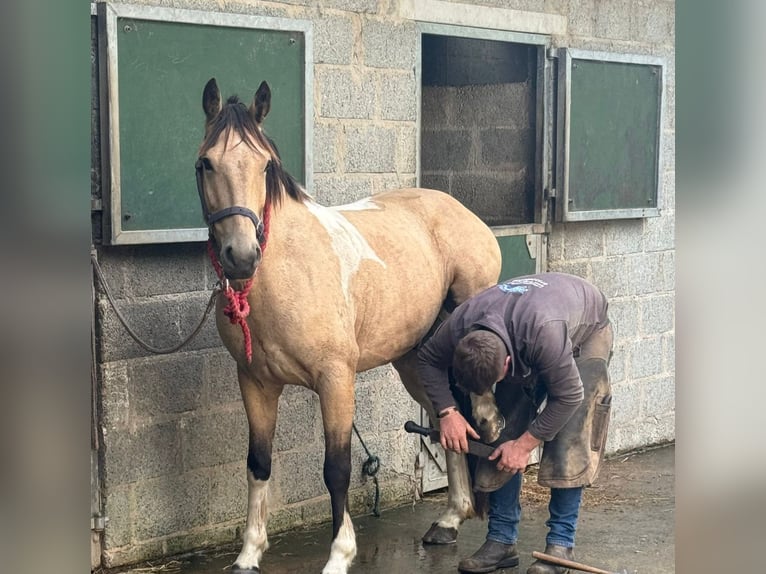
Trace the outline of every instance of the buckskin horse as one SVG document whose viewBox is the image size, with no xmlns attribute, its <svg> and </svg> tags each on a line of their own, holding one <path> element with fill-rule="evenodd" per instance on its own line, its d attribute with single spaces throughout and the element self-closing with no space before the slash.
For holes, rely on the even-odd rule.
<svg viewBox="0 0 766 574">
<path fill-rule="evenodd" d="M 233 573 L 257 573 L 262 556 L 268 546 L 266 497 L 279 398 L 285 384 L 303 385 L 319 395 L 325 442 L 323 477 L 330 496 L 333 528 L 331 550 L 322 574 L 345 574 L 356 554 L 355 532 L 347 508 L 351 468 L 350 445 L 355 406 L 354 374 L 392 362 L 408 392 L 427 410 L 432 421 L 438 421 L 416 375 L 416 348 L 435 324 L 442 308 L 449 309 L 498 281 L 501 254 L 493 233 L 479 218 L 449 195 L 439 191 L 414 188 L 387 191 L 345 206 L 329 207 L 318 205 L 283 167 L 275 146 L 261 129 L 271 104 L 271 90 L 263 81 L 249 107 L 234 96 L 223 102 L 214 77 L 203 90 L 205 129 L 196 168 L 202 210 L 210 230 L 209 252 L 225 288 L 217 301 L 216 322 L 221 339 L 236 362 L 239 383 L 250 431 L 247 457 L 248 511 L 242 549 L 233 566 Z M 448 452 L 448 507 L 430 531 L 433 543 L 454 541 L 459 523 L 473 516 L 473 501 L 465 455 Z"/>
</svg>

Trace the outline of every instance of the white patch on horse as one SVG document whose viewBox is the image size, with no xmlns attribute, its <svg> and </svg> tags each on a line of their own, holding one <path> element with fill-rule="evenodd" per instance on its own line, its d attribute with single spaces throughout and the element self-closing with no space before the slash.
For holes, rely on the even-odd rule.
<svg viewBox="0 0 766 574">
<path fill-rule="evenodd" d="M 352 211 L 375 210 L 381 210 L 380 206 L 376 203 L 370 198 L 364 198 L 355 202 L 348 204 L 337 206 L 332 208 L 338 211 Z"/>
<path fill-rule="evenodd" d="M 235 562 L 238 567 L 244 569 L 254 569 L 258 568 L 260 560 L 263 554 L 269 547 L 266 528 L 267 524 L 267 506 L 268 480 L 258 480 L 253 477 L 252 473 L 248 470 L 248 508 L 246 529 L 243 535 L 243 547 Z"/>
<path fill-rule="evenodd" d="M 466 456 L 449 450 L 445 453 L 448 470 L 449 479 L 448 500 L 448 508 L 437 521 L 438 526 L 457 529 L 465 519 L 473 517 L 474 513 L 474 504 Z"/>
<path fill-rule="evenodd" d="M 348 569 L 356 555 L 357 550 L 353 525 L 350 517 L 348 513 L 344 511 L 344 518 L 343 523 L 337 535 L 332 544 L 329 560 L 322 571 L 322 574 L 346 574 Z"/>
<path fill-rule="evenodd" d="M 375 261 L 385 268 L 385 264 L 372 249 L 362 234 L 340 213 L 336 210 L 322 206 L 314 202 L 304 202 L 309 210 L 319 221 L 327 231 L 330 237 L 333 250 L 336 254 L 339 261 L 342 286 L 346 300 L 350 299 L 349 285 L 351 276 L 357 271 L 359 266 L 364 259 Z"/>
</svg>

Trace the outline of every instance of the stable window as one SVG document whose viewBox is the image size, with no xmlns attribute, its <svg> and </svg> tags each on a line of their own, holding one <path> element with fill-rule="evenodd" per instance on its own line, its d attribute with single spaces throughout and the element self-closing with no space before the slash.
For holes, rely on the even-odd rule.
<svg viewBox="0 0 766 574">
<path fill-rule="evenodd" d="M 311 23 L 307 21 L 132 5 L 97 3 L 100 75 L 101 161 L 103 200 L 103 242 L 114 244 L 152 243 L 206 240 L 208 232 L 202 219 L 194 172 L 197 150 L 203 138 L 204 118 L 201 106 L 202 89 L 213 76 L 226 93 L 237 94 L 248 105 L 262 79 L 267 81 L 277 102 L 266 121 L 265 130 L 279 143 L 283 162 L 289 171 L 310 186 L 311 168 L 310 164 L 313 79 L 311 45 Z"/>
</svg>

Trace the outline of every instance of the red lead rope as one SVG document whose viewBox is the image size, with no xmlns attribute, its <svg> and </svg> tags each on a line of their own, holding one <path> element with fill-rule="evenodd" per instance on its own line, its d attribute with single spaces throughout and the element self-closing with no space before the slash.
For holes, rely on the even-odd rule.
<svg viewBox="0 0 766 574">
<path fill-rule="evenodd" d="M 225 279 L 224 273 L 213 246 L 212 235 L 207 241 L 207 249 L 209 257 L 219 279 L 224 286 L 223 293 L 228 302 L 222 313 L 229 318 L 231 324 L 239 324 L 243 332 L 246 357 L 249 364 L 252 360 L 252 342 L 250 330 L 246 320 L 250 313 L 250 308 L 248 297 L 253 282 L 254 276 L 246 281 L 241 291 L 235 291 Z M 270 226 L 270 216 L 271 212 L 270 203 L 267 201 L 264 207 L 263 220 L 263 230 L 262 237 L 259 241 L 262 253 L 263 254 L 266 248 Z"/>
</svg>

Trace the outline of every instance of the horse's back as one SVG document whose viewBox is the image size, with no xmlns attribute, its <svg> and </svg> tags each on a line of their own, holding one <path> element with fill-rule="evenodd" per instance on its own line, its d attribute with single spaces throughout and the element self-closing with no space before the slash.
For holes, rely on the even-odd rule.
<svg viewBox="0 0 766 574">
<path fill-rule="evenodd" d="M 454 198 L 440 191 L 418 188 L 408 188 L 383 192 L 351 205 L 336 207 L 364 236 L 377 257 L 360 269 L 355 285 L 357 320 L 357 338 L 361 350 L 360 370 L 389 361 L 416 344 L 433 324 L 446 300 L 456 305 L 497 282 L 500 270 L 500 250 L 494 234 L 479 218 Z"/>
</svg>

